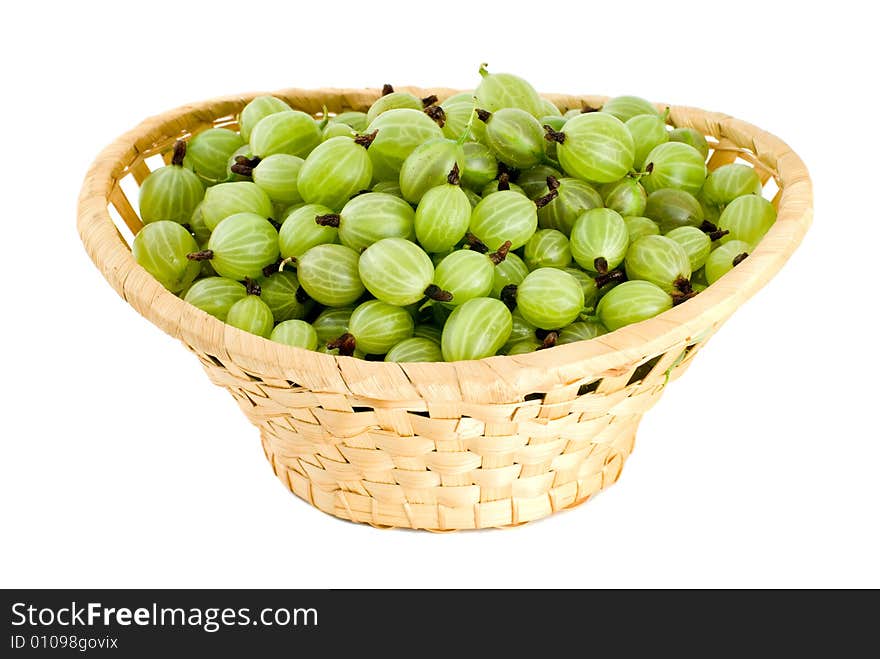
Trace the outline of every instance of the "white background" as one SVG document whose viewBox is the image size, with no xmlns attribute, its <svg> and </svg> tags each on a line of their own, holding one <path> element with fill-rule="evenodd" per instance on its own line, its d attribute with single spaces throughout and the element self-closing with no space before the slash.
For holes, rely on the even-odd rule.
<svg viewBox="0 0 880 659">
<path fill-rule="evenodd" d="M 877 41 L 863 3 L 672 2 L 430 3 L 194 3 L 154 1 L 146 3 L 15 3 L 4 10 L 2 37 L 4 156 L 1 235 L 3 274 L 0 447 L 0 587 L 880 587 L 877 293 Z M 541 91 L 640 95 L 655 100 L 719 110 L 755 123 L 785 139 L 808 163 L 815 186 L 815 222 L 804 243 L 777 277 L 734 315 L 645 419 L 619 483 L 580 508 L 514 530 L 440 534 L 380 530 L 334 520 L 298 500 L 277 482 L 263 456 L 257 435 L 228 394 L 210 384 L 193 356 L 121 301 L 89 261 L 75 231 L 76 199 L 87 166 L 104 146 L 148 116 L 199 99 L 251 90 L 408 84 L 472 88 L 480 62 L 525 76 Z"/>
</svg>

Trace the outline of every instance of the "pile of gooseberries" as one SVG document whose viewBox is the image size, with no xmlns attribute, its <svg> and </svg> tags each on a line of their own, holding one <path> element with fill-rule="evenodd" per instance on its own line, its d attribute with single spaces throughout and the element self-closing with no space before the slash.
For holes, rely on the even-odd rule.
<svg viewBox="0 0 880 659">
<path fill-rule="evenodd" d="M 762 182 L 753 167 L 735 162 L 707 171 L 708 144 L 701 132 L 667 126 L 667 112 L 634 95 L 611 98 L 601 107 L 558 108 L 517 75 L 488 72 L 483 65 L 476 89 L 443 99 L 420 97 L 388 86 L 368 110 L 310 115 L 273 96 L 257 96 L 242 109 L 235 129 L 214 126 L 175 144 L 167 165 L 152 172 L 140 187 L 139 208 L 143 226 L 131 245 L 135 260 L 164 286 L 190 304 L 239 329 L 295 347 L 346 356 L 401 362 L 452 361 L 521 354 L 594 337 L 651 318 L 698 294 L 744 260 L 776 220 L 775 207 L 762 196 Z"/>
</svg>

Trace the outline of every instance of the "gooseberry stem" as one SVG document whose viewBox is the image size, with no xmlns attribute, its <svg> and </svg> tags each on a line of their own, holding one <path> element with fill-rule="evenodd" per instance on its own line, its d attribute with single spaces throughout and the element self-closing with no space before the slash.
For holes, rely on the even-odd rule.
<svg viewBox="0 0 880 659">
<path fill-rule="evenodd" d="M 175 166 L 182 166 L 186 154 L 187 146 L 185 140 L 177 140 L 174 145 L 172 158 L 170 163 Z"/>
<path fill-rule="evenodd" d="M 337 228 L 340 226 L 341 215 L 337 214 L 333 213 L 334 214 L 317 215 L 315 219 L 316 224 L 323 226 L 327 226 Z"/>
<path fill-rule="evenodd" d="M 502 302 L 512 311 L 516 306 L 516 299 L 518 286 L 515 284 L 508 284 L 501 289 L 499 297 Z"/>
<path fill-rule="evenodd" d="M 488 246 L 484 243 L 472 233 L 468 232 L 465 238 L 466 243 L 472 251 L 485 254 L 489 251 Z"/>
<path fill-rule="evenodd" d="M 681 294 L 686 295 L 692 292 L 692 287 L 690 281 L 686 278 L 680 275 L 673 283 L 673 285 L 677 291 Z"/>
<path fill-rule="evenodd" d="M 556 131 L 549 125 L 545 124 L 543 127 L 545 131 L 545 135 L 544 136 L 547 141 L 556 142 L 559 144 L 564 144 L 566 136 L 563 132 Z"/>
<path fill-rule="evenodd" d="M 279 268 L 282 262 L 281 257 L 272 264 L 265 266 L 262 270 L 263 276 L 267 278 L 279 271 Z"/>
<path fill-rule="evenodd" d="M 536 349 L 540 350 L 550 348 L 555 346 L 557 342 L 558 338 L 558 332 L 554 331 L 550 331 L 543 337 L 542 344 Z"/>
<path fill-rule="evenodd" d="M 251 295 L 260 296 L 262 292 L 261 286 L 257 281 L 250 278 L 246 277 L 244 281 L 245 286 L 247 295 Z"/>
<path fill-rule="evenodd" d="M 326 346 L 329 349 L 338 349 L 339 355 L 342 356 L 353 356 L 356 345 L 356 339 L 351 333 L 346 332 L 338 338 L 327 343 Z"/>
<path fill-rule="evenodd" d="M 601 288 L 612 282 L 619 283 L 626 280 L 626 275 L 624 271 L 620 270 L 612 270 L 600 275 L 594 279 L 597 287 L 597 288 Z"/>
<path fill-rule="evenodd" d="M 443 302 L 448 302 L 453 299 L 453 295 L 450 291 L 445 291 L 435 284 L 431 284 L 425 289 L 424 293 L 426 297 L 432 300 Z"/>
<path fill-rule="evenodd" d="M 505 260 L 509 252 L 512 245 L 511 241 L 507 240 L 493 253 L 489 254 L 489 258 L 492 262 L 496 266 Z"/>
<path fill-rule="evenodd" d="M 285 258 L 279 263 L 278 270 L 280 272 L 284 271 L 285 265 L 296 262 L 296 257 L 291 256 L 286 258 Z"/>
<path fill-rule="evenodd" d="M 733 266 L 735 267 L 745 260 L 749 255 L 748 253 L 741 253 L 734 258 L 732 262 Z"/>
<path fill-rule="evenodd" d="M 447 177 L 447 183 L 451 185 L 458 186 L 460 185 L 460 172 L 459 168 L 458 163 L 454 163 L 452 170 L 449 173 Z"/>
<path fill-rule="evenodd" d="M 538 209 L 542 208 L 551 202 L 558 197 L 558 189 L 552 188 L 547 194 L 534 201 Z"/>
<path fill-rule="evenodd" d="M 214 254 L 213 250 L 205 249 L 190 253 L 189 252 L 186 256 L 188 260 L 199 262 L 213 259 Z"/>
<path fill-rule="evenodd" d="M 244 156 L 240 155 L 235 157 L 235 162 L 229 169 L 234 173 L 251 178 L 255 167 L 261 162 L 261 158 L 256 156 L 249 159 Z"/>
<path fill-rule="evenodd" d="M 438 105 L 430 105 L 424 109 L 425 114 L 431 118 L 441 128 L 445 127 L 446 119 L 446 114 L 442 107 Z"/>
<path fill-rule="evenodd" d="M 359 145 L 364 147 L 367 150 L 375 139 L 379 131 L 376 129 L 371 133 L 359 135 L 354 138 L 354 142 Z"/>
</svg>

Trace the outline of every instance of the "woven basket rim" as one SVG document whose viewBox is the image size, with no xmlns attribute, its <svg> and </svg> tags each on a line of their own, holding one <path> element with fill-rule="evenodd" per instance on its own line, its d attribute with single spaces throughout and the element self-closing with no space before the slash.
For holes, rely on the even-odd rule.
<svg viewBox="0 0 880 659">
<path fill-rule="evenodd" d="M 320 372 L 327 391 L 349 391 L 352 380 L 403 382 L 430 377 L 425 369 L 456 368 L 457 361 L 414 364 L 366 361 L 293 348 L 234 328 L 187 303 L 163 287 L 136 263 L 108 211 L 111 191 L 133 161 L 155 152 L 158 142 L 211 125 L 215 120 L 231 116 L 255 96 L 268 93 L 287 99 L 294 106 L 316 114 L 324 104 L 331 111 L 363 109 L 364 101 L 381 95 L 379 89 L 292 89 L 269 92 L 255 92 L 200 101 L 148 118 L 106 147 L 97 157 L 85 176 L 78 203 L 77 227 L 87 252 L 107 280 L 139 313 L 174 337 L 217 358 L 229 357 L 257 372 L 283 377 L 305 370 Z M 749 151 L 775 175 L 780 191 L 777 221 L 747 259 L 694 298 L 651 319 L 622 328 L 596 338 L 523 355 L 490 357 L 480 360 L 491 372 L 515 379 L 517 371 L 528 372 L 535 387 L 548 388 L 556 383 L 570 383 L 573 372 L 604 373 L 659 353 L 667 346 L 696 339 L 706 328 L 722 321 L 773 277 L 799 245 L 812 220 L 812 185 L 805 164 L 785 142 L 753 125 L 728 115 L 684 106 L 656 104 L 669 110 L 669 123 L 675 127 L 688 126 L 717 139 L 723 139 Z M 560 107 L 580 107 L 582 103 L 602 104 L 607 96 L 542 94 Z M 420 96 L 436 94 L 442 99 L 460 90 L 400 86 Z"/>
</svg>

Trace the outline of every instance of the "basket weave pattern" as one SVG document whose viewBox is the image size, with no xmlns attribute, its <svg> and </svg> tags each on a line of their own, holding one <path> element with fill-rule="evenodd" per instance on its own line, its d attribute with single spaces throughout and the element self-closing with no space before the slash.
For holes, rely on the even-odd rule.
<svg viewBox="0 0 880 659">
<path fill-rule="evenodd" d="M 397 364 L 331 356 L 284 346 L 232 328 L 172 295 L 134 262 L 123 231 L 137 232 L 142 224 L 121 184 L 129 175 L 140 185 L 149 173 L 148 157 L 167 153 L 174 141 L 210 126 L 235 126 L 235 115 L 256 93 L 192 104 L 147 120 L 104 150 L 86 176 L 79 202 L 78 227 L 87 251 L 114 289 L 144 316 L 196 353 L 212 382 L 227 389 L 260 432 L 264 451 L 278 479 L 293 492 L 329 514 L 372 525 L 448 530 L 517 525 L 581 503 L 616 480 L 633 447 L 637 425 L 668 384 L 684 372 L 694 356 L 730 314 L 777 272 L 800 242 L 812 219 L 812 189 L 806 167 L 780 139 L 730 116 L 684 107 L 671 107 L 670 124 L 695 128 L 711 140 L 710 170 L 739 158 L 752 164 L 765 183 L 772 180 L 780 189 L 773 200 L 778 210 L 778 221 L 749 258 L 697 297 L 657 317 L 594 339 L 525 355 L 453 363 Z M 379 95 L 379 90 L 291 90 L 274 92 L 293 107 L 314 114 L 322 111 L 365 110 Z M 604 97 L 546 95 L 562 109 L 602 104 Z M 406 88 L 421 97 L 433 93 L 444 99 L 455 90 Z M 123 222 L 117 228 L 108 210 L 112 205 Z"/>
</svg>

